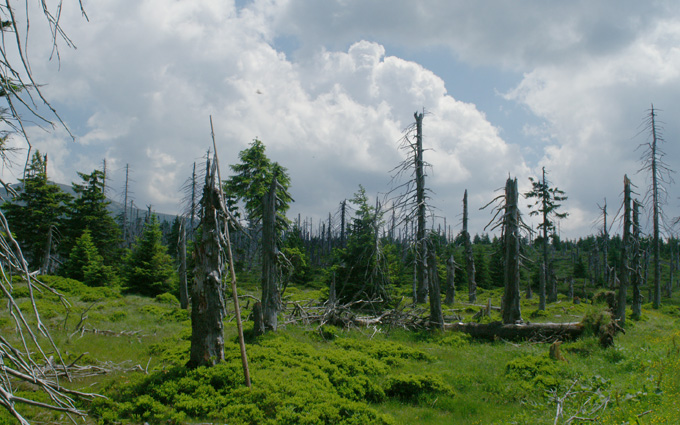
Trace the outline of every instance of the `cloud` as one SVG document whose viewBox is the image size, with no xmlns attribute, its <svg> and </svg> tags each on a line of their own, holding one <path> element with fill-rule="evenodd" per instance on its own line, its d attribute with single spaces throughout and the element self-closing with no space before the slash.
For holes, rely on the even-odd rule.
<svg viewBox="0 0 680 425">
<path fill-rule="evenodd" d="M 311 56 L 296 60 L 273 48 L 272 41 L 277 34 L 270 25 L 278 5 L 259 2 L 238 11 L 233 4 L 217 1 L 177 2 L 162 6 L 158 1 L 146 0 L 131 6 L 108 0 L 86 5 L 91 22 L 83 22 L 75 9 L 64 13 L 63 22 L 79 49 L 62 53 L 61 70 L 55 73 L 54 64 L 36 64 L 36 78 L 48 84 L 44 90 L 76 135 L 76 143 L 62 141 L 54 165 L 54 175 L 77 182 L 76 171 L 89 172 L 106 158 L 112 187 L 122 192 L 125 164 L 129 164 L 133 178 L 131 183 L 137 204 L 152 204 L 157 211 L 179 212 L 182 183 L 190 176 L 193 162 L 199 162 L 211 146 L 209 118 L 212 114 L 224 177 L 230 172 L 225 165 L 236 163 L 238 153 L 255 137 L 266 143 L 268 155 L 289 170 L 295 203 L 290 213 L 324 218 L 363 184 L 372 196 L 389 191 L 390 171 L 404 158 L 397 145 L 403 129 L 413 121 L 413 112 L 426 109 L 425 125 L 426 159 L 434 165 L 428 181 L 437 196 L 433 202 L 445 215 L 458 210 L 464 188 L 470 189 L 472 199 L 488 201 L 492 188 L 499 187 L 507 174 L 526 172 L 519 148 L 506 143 L 475 105 L 458 101 L 447 93 L 443 80 L 421 65 L 388 55 L 381 43 L 357 40 L 340 50 L 318 48 Z M 55 142 L 36 140 L 38 147 L 50 148 Z"/>
</svg>

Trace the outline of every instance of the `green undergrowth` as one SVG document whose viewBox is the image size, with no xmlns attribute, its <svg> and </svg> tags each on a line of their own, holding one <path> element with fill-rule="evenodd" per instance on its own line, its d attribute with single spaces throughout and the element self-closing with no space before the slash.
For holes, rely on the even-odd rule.
<svg viewBox="0 0 680 425">
<path fill-rule="evenodd" d="M 225 319 L 225 361 L 214 368 L 185 369 L 190 346 L 191 328 L 188 312 L 181 309 L 174 293 L 150 298 L 121 294 L 116 288 L 89 288 L 76 281 L 55 277 L 42 278 L 63 292 L 71 306 L 65 308 L 55 296 L 45 291 L 35 296 L 42 316 L 66 362 L 108 368 L 109 373 L 62 382 L 78 390 L 101 393 L 107 397 L 80 405 L 90 413 L 84 424 L 297 424 L 564 424 L 573 416 L 587 418 L 570 424 L 680 424 L 680 321 L 677 298 L 667 299 L 658 311 L 644 304 L 641 319 L 626 318 L 625 334 L 616 334 L 613 347 L 602 348 L 597 334 L 612 321 L 603 304 L 574 303 L 561 296 L 557 303 L 549 303 L 545 312 L 536 313 L 538 299 L 522 300 L 523 318 L 533 322 L 583 321 L 586 331 L 583 337 L 559 344 L 559 359 L 550 358 L 550 341 L 479 341 L 460 333 L 377 327 L 350 330 L 328 325 L 289 325 L 259 338 L 252 337 L 247 298 L 243 308 L 253 389 L 245 389 L 233 313 Z M 289 288 L 287 301 L 303 305 L 319 294 L 319 288 Z M 65 423 L 65 416 L 22 406 L 35 423 Z M 13 292 L 22 311 L 32 320 L 25 285 L 17 282 Z M 479 290 L 477 304 L 499 306 L 501 290 Z M 469 322 L 481 309 L 459 301 L 450 308 Z M 16 342 L 11 318 L 0 314 L 0 333 Z M 19 395 L 49 401 L 27 385 L 18 387 Z M 17 423 L 0 411 L 0 425 Z M 243 293 L 254 294 L 255 283 L 248 281 Z M 558 402 L 564 415 L 555 422 Z M 479 321 L 498 320 L 498 311 L 492 311 L 492 317 Z"/>
<path fill-rule="evenodd" d="M 248 347 L 252 389 L 244 388 L 239 350 L 234 340 L 225 341 L 225 362 L 215 367 L 190 370 L 182 365 L 188 360 L 187 334 L 178 341 L 166 340 L 152 347 L 153 352 L 162 358 L 167 367 L 148 376 L 137 375 L 111 384 L 105 390 L 110 399 L 94 402 L 91 413 L 103 424 L 126 422 L 179 423 L 201 419 L 239 424 L 388 424 L 395 423 L 390 416 L 379 412 L 372 405 L 392 399 L 416 404 L 433 397 L 454 397 L 453 389 L 438 377 L 414 374 L 391 374 L 396 365 L 430 362 L 430 356 L 421 350 L 396 342 L 377 344 L 361 339 L 341 337 L 332 342 L 316 342 L 304 333 L 282 332 L 264 336 Z"/>
</svg>

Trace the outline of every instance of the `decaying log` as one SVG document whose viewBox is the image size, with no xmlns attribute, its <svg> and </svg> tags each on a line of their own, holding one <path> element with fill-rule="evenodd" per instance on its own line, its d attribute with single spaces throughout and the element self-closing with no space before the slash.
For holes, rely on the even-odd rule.
<svg viewBox="0 0 680 425">
<path fill-rule="evenodd" d="M 444 330 L 449 330 L 463 332 L 468 334 L 475 338 L 491 340 L 501 339 L 516 340 L 540 340 L 545 341 L 574 339 L 582 335 L 584 331 L 584 326 L 580 322 L 564 323 L 538 323 L 502 324 L 502 322 L 483 323 L 449 323 L 444 325 Z"/>
</svg>

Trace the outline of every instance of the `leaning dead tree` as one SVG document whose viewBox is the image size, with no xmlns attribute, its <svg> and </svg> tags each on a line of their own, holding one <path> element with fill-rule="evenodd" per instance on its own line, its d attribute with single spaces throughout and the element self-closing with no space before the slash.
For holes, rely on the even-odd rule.
<svg viewBox="0 0 680 425">
<path fill-rule="evenodd" d="M 17 411 L 17 405 L 24 404 L 61 412 L 68 415 L 85 416 L 85 412 L 76 407 L 75 398 L 92 399 L 95 395 L 67 389 L 60 384 L 60 375 L 70 382 L 69 368 L 64 362 L 60 351 L 42 320 L 36 302 L 36 293 L 46 291 L 58 296 L 64 306 L 69 309 L 69 303 L 61 294 L 37 280 L 29 270 L 18 243 L 13 238 L 8 224 L 4 216 L 0 210 L 0 283 L 0 291 L 6 300 L 8 308 L 7 312 L 14 324 L 18 338 L 0 335 L 0 406 L 4 408 L 22 424 L 28 425 L 29 421 Z M 26 315 L 19 307 L 13 297 L 13 292 L 18 285 L 26 285 L 31 304 L 31 311 Z M 16 392 L 21 388 L 20 383 L 28 384 L 46 393 L 50 401 L 44 402 L 17 395 Z M 39 341 L 44 338 L 48 347 Z"/>
<path fill-rule="evenodd" d="M 77 408 L 74 399 L 80 397 L 91 398 L 92 395 L 70 390 L 62 386 L 56 369 L 61 369 L 68 381 L 70 376 L 59 351 L 42 320 L 35 302 L 35 292 L 48 291 L 60 297 L 63 303 L 68 306 L 67 301 L 58 293 L 34 278 L 35 273 L 31 272 L 18 244 L 13 237 L 4 215 L 0 213 L 0 291 L 7 300 L 7 313 L 15 325 L 17 337 L 13 338 L 8 335 L 0 335 L 0 406 L 4 408 L 22 424 L 30 423 L 17 409 L 17 405 L 24 404 L 61 412 L 69 416 L 85 416 L 84 412 Z M 62 10 L 62 2 L 58 1 L 51 7 L 45 2 L 39 2 L 38 10 L 34 12 L 27 1 L 6 2 L 0 9 L 0 29 L 3 41 L 0 45 L 0 96 L 5 104 L 0 109 L 0 120 L 4 124 L 0 130 L 0 159 L 6 165 L 11 163 L 8 153 L 16 151 L 5 144 L 10 134 L 17 133 L 25 138 L 26 147 L 26 166 L 32 155 L 32 149 L 22 112 L 30 116 L 30 121 L 34 124 L 54 127 L 53 119 L 70 134 L 68 129 L 41 91 L 41 85 L 34 80 L 28 56 L 28 36 L 30 27 L 39 23 L 48 24 L 53 54 L 58 58 L 60 43 L 73 48 L 72 42 L 61 27 L 59 18 Z M 26 315 L 20 310 L 13 297 L 14 288 L 21 282 L 27 287 L 32 308 Z M 21 383 L 29 385 L 47 394 L 47 402 L 17 395 Z M 0 182 L 11 193 L 15 192 L 4 181 Z M 42 115 L 40 110 L 49 111 L 49 116 Z M 47 354 L 58 359 L 56 364 Z"/>
</svg>

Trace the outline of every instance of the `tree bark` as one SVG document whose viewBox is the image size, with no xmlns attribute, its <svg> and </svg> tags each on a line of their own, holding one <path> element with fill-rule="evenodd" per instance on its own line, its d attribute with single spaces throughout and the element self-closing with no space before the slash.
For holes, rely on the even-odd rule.
<svg viewBox="0 0 680 425">
<path fill-rule="evenodd" d="M 626 174 L 624 177 L 624 217 L 621 256 L 621 260 L 620 281 L 618 291 L 618 295 L 616 317 L 621 327 L 625 326 L 627 289 L 629 284 L 630 276 L 629 256 L 631 243 L 630 239 L 631 217 L 631 194 L 630 181 Z"/>
<path fill-rule="evenodd" d="M 445 304 L 450 305 L 454 304 L 455 300 L 455 264 L 454 255 L 452 254 L 447 261 L 447 274 L 446 289 Z"/>
<path fill-rule="evenodd" d="M 265 195 L 263 204 L 264 210 L 262 236 L 262 307 L 264 327 L 266 331 L 277 331 L 277 316 L 281 304 L 279 291 L 277 283 L 277 258 L 276 235 L 276 195 L 278 183 L 276 173 L 273 177 L 268 193 Z"/>
<path fill-rule="evenodd" d="M 427 271 L 425 266 L 427 255 L 427 243 L 425 235 L 426 217 L 425 190 L 425 180 L 423 154 L 423 136 L 422 129 L 423 113 L 416 112 L 414 115 L 416 122 L 416 150 L 415 161 L 416 191 L 417 214 L 416 255 L 417 293 L 417 303 L 424 303 L 427 298 L 428 287 L 427 276 Z"/>
<path fill-rule="evenodd" d="M 633 271 L 631 280 L 632 292 L 632 317 L 638 320 L 641 316 L 642 297 L 640 288 L 642 277 L 642 272 L 640 242 L 640 234 L 639 209 L 640 203 L 636 201 L 633 201 L 633 238 L 632 245 Z"/>
<path fill-rule="evenodd" d="M 437 268 L 436 255 L 435 248 L 432 245 L 428 251 L 429 275 L 428 284 L 429 282 L 430 306 L 430 326 L 439 329 L 443 329 L 444 322 L 441 303 L 440 287 Z"/>
<path fill-rule="evenodd" d="M 512 324 L 522 320 L 520 306 L 520 257 L 519 246 L 520 242 L 519 227 L 518 190 L 516 179 L 508 179 L 506 183 L 505 196 L 504 239 L 504 254 L 505 260 L 504 281 L 505 289 L 503 298 L 502 315 L 504 324 Z"/>
<path fill-rule="evenodd" d="M 186 254 L 186 225 L 184 219 L 180 222 L 180 238 L 178 246 L 179 266 L 179 283 L 180 307 L 183 309 L 188 309 L 189 298 L 188 293 L 187 263 Z"/>
<path fill-rule="evenodd" d="M 468 202 L 467 191 L 465 189 L 463 201 L 463 230 L 464 246 L 466 258 L 466 267 L 468 278 L 469 300 L 470 304 L 476 302 L 476 296 L 477 288 L 475 276 L 475 267 L 472 246 L 468 229 Z"/>
<path fill-rule="evenodd" d="M 189 367 L 212 366 L 224 360 L 223 318 L 225 309 L 222 276 L 224 269 L 219 236 L 220 232 L 220 224 L 218 218 L 218 212 L 221 208 L 216 182 L 215 168 L 208 159 L 206 174 L 206 181 L 201 202 L 202 206 L 202 234 L 200 242 L 196 245 L 196 260 L 195 281 L 192 290 L 192 310 L 191 315 L 192 331 Z"/>
<path fill-rule="evenodd" d="M 539 280 L 539 305 L 538 309 L 545 312 L 546 306 L 546 293 L 545 289 L 546 283 L 546 277 L 545 271 L 546 267 L 544 262 L 542 262 L 540 267 Z"/>
<path fill-rule="evenodd" d="M 446 323 L 443 329 L 448 330 L 463 332 L 468 334 L 475 338 L 491 340 L 505 339 L 510 340 L 524 340 L 529 339 L 552 340 L 558 339 L 563 340 L 569 340 L 574 339 L 582 335 L 584 331 L 584 326 L 580 323 L 537 323 L 505 324 L 498 322 L 484 324 L 471 322 L 473 323 Z"/>
</svg>

